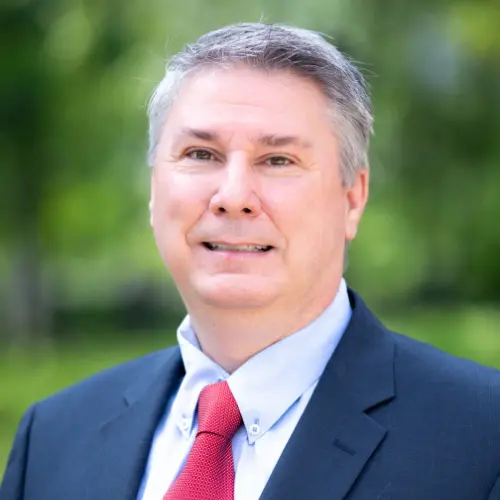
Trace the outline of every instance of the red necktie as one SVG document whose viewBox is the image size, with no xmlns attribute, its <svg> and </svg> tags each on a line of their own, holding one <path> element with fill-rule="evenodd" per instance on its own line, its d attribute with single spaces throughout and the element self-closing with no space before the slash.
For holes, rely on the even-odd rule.
<svg viewBox="0 0 500 500">
<path fill-rule="evenodd" d="M 198 431 L 185 465 L 182 471 L 164 496 L 162 500 L 234 500 L 234 479 L 235 475 L 232 451 L 232 438 L 242 422 L 241 413 L 226 381 L 206 386 L 201 392 L 198 403 Z"/>
</svg>

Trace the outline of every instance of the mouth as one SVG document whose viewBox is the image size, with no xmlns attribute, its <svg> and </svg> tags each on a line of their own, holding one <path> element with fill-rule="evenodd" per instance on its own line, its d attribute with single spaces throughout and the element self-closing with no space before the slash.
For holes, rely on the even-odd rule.
<svg viewBox="0 0 500 500">
<path fill-rule="evenodd" d="M 207 242 L 203 242 L 204 247 L 211 251 L 239 252 L 263 253 L 268 252 L 274 248 L 273 246 L 269 245 L 258 245 L 250 244 L 238 245 L 234 245 L 218 243 Z"/>
</svg>

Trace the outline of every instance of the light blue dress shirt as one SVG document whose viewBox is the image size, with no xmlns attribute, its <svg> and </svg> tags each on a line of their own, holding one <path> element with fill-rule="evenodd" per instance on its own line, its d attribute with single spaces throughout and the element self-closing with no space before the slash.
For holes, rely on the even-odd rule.
<svg viewBox="0 0 500 500">
<path fill-rule="evenodd" d="M 235 500 L 258 500 L 282 452 L 306 407 L 329 359 L 337 346 L 350 319 L 351 313 L 346 284 L 343 278 L 334 300 L 318 318 L 301 330 L 268 347 L 255 355 L 230 375 L 201 351 L 188 315 L 179 327 L 177 335 L 186 374 L 176 394 L 171 398 L 164 416 L 156 429 L 138 500 L 160 500 L 182 469 L 195 438 L 197 429 L 196 408 L 200 392 L 207 385 L 226 379 L 241 412 L 244 424 L 237 432 L 232 441 L 235 470 Z"/>
</svg>

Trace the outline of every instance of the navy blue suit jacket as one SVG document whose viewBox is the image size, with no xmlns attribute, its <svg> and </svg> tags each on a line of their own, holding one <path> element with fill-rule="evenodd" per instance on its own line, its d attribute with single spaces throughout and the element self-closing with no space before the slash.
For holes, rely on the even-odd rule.
<svg viewBox="0 0 500 500">
<path fill-rule="evenodd" d="M 391 332 L 380 324 L 356 294 L 350 292 L 353 314 L 350 324 L 326 368 L 308 405 L 261 496 L 262 500 L 346 499 L 353 500 L 500 500 L 500 372 L 443 353 L 429 346 Z M 169 399 L 183 378 L 183 367 L 179 351 L 176 346 L 106 371 L 31 407 L 20 424 L 0 491 L 0 500 L 132 500 L 137 496 L 155 429 Z"/>
</svg>

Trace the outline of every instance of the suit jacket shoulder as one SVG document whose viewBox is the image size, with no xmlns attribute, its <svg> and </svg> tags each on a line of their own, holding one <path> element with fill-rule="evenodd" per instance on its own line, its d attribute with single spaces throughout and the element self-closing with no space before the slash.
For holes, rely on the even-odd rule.
<svg viewBox="0 0 500 500">
<path fill-rule="evenodd" d="M 417 403 L 425 401 L 429 404 L 435 402 L 437 411 L 449 411 L 446 405 L 453 403 L 460 406 L 460 413 L 467 412 L 473 412 L 478 419 L 489 419 L 489 425 L 493 422 L 493 418 L 500 420 L 500 371 L 491 367 L 484 366 L 476 362 L 451 355 L 432 346 L 397 333 L 389 332 L 395 342 L 395 352 L 394 363 L 395 377 L 398 382 L 398 398 L 410 397 Z"/>
<path fill-rule="evenodd" d="M 178 347 L 170 347 L 112 367 L 91 376 L 43 400 L 37 404 L 37 418 L 42 418 L 45 414 L 49 416 L 58 415 L 59 424 L 64 421 L 64 417 L 67 413 L 71 422 L 77 413 L 82 411 L 82 404 L 85 404 L 85 414 L 87 418 L 94 414 L 96 419 L 105 418 L 114 408 L 117 404 L 122 405 L 124 398 L 134 400 L 159 374 L 172 370 L 176 373 L 180 368 L 180 356 Z"/>
<path fill-rule="evenodd" d="M 48 500 L 56 498 L 69 498 L 81 500 L 113 499 L 132 500 L 137 493 L 156 426 L 166 408 L 167 402 L 178 386 L 183 374 L 183 366 L 178 348 L 170 348 L 120 365 L 97 374 L 34 405 L 27 411 L 19 427 L 0 489 L 0 500 Z"/>
</svg>

